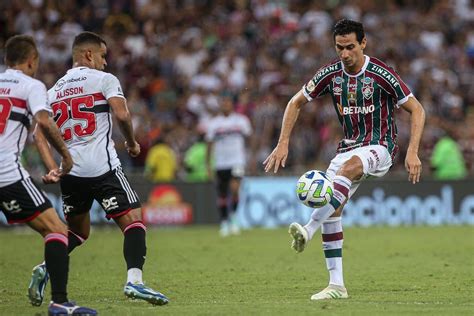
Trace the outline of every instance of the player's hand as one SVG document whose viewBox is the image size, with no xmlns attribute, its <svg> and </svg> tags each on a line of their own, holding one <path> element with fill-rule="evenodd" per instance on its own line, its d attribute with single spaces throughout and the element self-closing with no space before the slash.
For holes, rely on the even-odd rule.
<svg viewBox="0 0 474 316">
<path fill-rule="evenodd" d="M 278 171 L 279 167 L 285 167 L 286 162 L 288 154 L 288 145 L 279 143 L 272 152 L 265 160 L 263 163 L 264 165 L 265 172 L 271 171 L 272 167 L 275 174 Z"/>
<path fill-rule="evenodd" d="M 405 167 L 409 175 L 408 180 L 414 184 L 418 182 L 419 182 L 422 169 L 422 165 L 417 153 L 409 150 L 407 153 L 405 161 Z"/>
<path fill-rule="evenodd" d="M 47 174 L 43 176 L 42 175 L 42 179 L 43 183 L 47 184 L 51 184 L 59 182 L 60 178 L 62 174 L 62 169 L 53 169 Z"/>
<path fill-rule="evenodd" d="M 125 140 L 125 146 L 129 155 L 132 157 L 137 157 L 140 153 L 140 146 L 136 140 L 132 146 L 130 146 Z"/>
</svg>

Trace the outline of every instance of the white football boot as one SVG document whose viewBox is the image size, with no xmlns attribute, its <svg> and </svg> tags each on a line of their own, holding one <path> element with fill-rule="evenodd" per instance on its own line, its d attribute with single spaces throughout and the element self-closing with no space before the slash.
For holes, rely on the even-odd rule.
<svg viewBox="0 0 474 316">
<path fill-rule="evenodd" d="M 345 287 L 331 284 L 330 285 L 318 293 L 315 294 L 311 296 L 311 300 L 313 301 L 331 299 L 343 299 L 348 298 L 348 294 L 346 289 Z"/>
<path fill-rule="evenodd" d="M 288 231 L 291 236 L 293 239 L 291 247 L 293 249 L 297 252 L 299 253 L 303 251 L 309 241 L 308 234 L 307 230 L 302 226 L 299 224 L 294 222 L 290 224 L 289 229 Z"/>
</svg>

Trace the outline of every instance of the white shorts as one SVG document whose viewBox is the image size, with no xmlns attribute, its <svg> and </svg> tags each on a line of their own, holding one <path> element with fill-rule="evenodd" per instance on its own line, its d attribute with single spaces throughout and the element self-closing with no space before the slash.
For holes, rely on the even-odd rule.
<svg viewBox="0 0 474 316">
<path fill-rule="evenodd" d="M 326 172 L 329 179 L 333 180 L 338 171 L 344 163 L 355 155 L 361 159 L 363 166 L 363 175 L 359 180 L 353 181 L 349 194 L 349 198 L 355 193 L 362 180 L 363 180 L 371 176 L 378 177 L 384 176 L 388 171 L 392 165 L 392 161 L 391 156 L 386 147 L 379 145 L 370 145 L 361 147 L 342 153 L 336 155 L 332 160 Z"/>
</svg>

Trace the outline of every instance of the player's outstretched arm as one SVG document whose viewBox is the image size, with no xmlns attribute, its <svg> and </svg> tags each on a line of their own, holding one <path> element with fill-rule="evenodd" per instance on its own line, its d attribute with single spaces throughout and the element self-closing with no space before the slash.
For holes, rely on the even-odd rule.
<svg viewBox="0 0 474 316">
<path fill-rule="evenodd" d="M 50 172 L 51 176 L 55 176 L 58 177 L 68 173 L 72 168 L 73 162 L 69 151 L 60 134 L 59 130 L 47 111 L 42 110 L 36 113 L 35 116 L 36 125 L 34 134 L 35 142 L 41 157 L 46 167 Z M 61 168 L 63 169 L 59 170 L 50 150 L 49 144 L 51 144 L 58 152 L 62 157 Z M 56 182 L 52 177 L 49 181 L 42 179 L 46 182 Z"/>
<path fill-rule="evenodd" d="M 278 143 L 272 152 L 265 160 L 263 163 L 266 172 L 270 171 L 273 168 L 275 174 L 277 172 L 280 166 L 284 167 L 287 159 L 288 153 L 288 148 L 290 136 L 293 128 L 298 117 L 301 106 L 308 102 L 304 95 L 302 90 L 298 91 L 287 104 L 283 118 L 281 130 Z"/>
<path fill-rule="evenodd" d="M 419 146 L 421 139 L 425 122 L 425 112 L 422 106 L 416 98 L 410 97 L 402 106 L 403 109 L 410 113 L 411 119 L 411 128 L 410 139 L 407 151 L 405 162 L 405 167 L 409 175 L 408 180 L 414 184 L 419 182 L 422 169 L 421 161 L 418 156 Z"/>
<path fill-rule="evenodd" d="M 119 97 L 112 97 L 107 100 L 112 109 L 115 116 L 121 132 L 125 139 L 125 145 L 130 156 L 135 157 L 140 154 L 140 146 L 135 139 L 132 122 L 131 120 L 131 116 L 126 103 L 126 99 Z"/>
</svg>

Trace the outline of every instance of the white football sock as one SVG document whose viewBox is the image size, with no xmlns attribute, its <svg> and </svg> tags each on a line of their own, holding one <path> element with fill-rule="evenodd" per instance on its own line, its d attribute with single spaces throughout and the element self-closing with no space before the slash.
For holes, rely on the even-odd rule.
<svg viewBox="0 0 474 316">
<path fill-rule="evenodd" d="M 129 282 L 133 284 L 143 284 L 142 275 L 142 270 L 141 270 L 137 268 L 132 268 L 128 270 L 127 275 L 127 283 Z"/>
<path fill-rule="evenodd" d="M 322 235 L 323 244 L 323 248 L 326 259 L 326 264 L 330 275 L 330 279 L 329 284 L 332 284 L 340 286 L 344 286 L 343 276 L 342 255 L 343 238 L 342 225 L 341 217 L 332 217 L 323 223 L 321 231 Z"/>
</svg>

